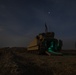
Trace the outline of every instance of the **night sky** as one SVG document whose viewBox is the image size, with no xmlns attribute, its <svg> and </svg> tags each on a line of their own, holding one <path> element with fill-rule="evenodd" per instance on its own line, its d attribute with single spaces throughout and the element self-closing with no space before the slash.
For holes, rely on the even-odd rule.
<svg viewBox="0 0 76 75">
<path fill-rule="evenodd" d="M 76 0 L 0 0 L 0 47 L 26 47 L 32 40 L 36 35 L 45 31 L 45 21 L 48 27 L 48 31 L 52 31 L 55 32 L 55 38 L 63 40 L 63 49 L 75 49 L 76 33 Z"/>
</svg>

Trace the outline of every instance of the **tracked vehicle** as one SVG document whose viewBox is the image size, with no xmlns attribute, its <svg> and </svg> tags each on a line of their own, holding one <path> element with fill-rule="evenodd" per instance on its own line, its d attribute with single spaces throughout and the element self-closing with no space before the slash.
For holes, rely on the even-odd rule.
<svg viewBox="0 0 76 75">
<path fill-rule="evenodd" d="M 61 51 L 62 47 L 63 43 L 62 45 L 62 40 L 59 40 L 55 38 L 55 33 L 53 32 L 48 32 L 48 30 L 46 24 L 45 25 L 45 33 L 41 33 L 37 35 L 34 39 L 29 45 L 27 48 L 27 52 L 28 51 L 34 52 L 35 51 L 39 53 L 40 54 L 45 54 L 45 53 L 49 55 L 50 54 L 61 55 L 62 54 Z"/>
</svg>

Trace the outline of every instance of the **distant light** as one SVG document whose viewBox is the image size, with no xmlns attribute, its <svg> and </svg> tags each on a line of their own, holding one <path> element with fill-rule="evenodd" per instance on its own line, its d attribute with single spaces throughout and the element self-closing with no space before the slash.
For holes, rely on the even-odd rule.
<svg viewBox="0 0 76 75">
<path fill-rule="evenodd" d="M 51 12 L 48 12 L 49 15 Z"/>
</svg>

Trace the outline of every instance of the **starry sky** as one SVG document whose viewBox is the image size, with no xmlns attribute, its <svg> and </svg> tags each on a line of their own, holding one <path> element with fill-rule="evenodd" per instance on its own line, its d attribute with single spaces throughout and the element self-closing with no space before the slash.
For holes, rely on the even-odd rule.
<svg viewBox="0 0 76 75">
<path fill-rule="evenodd" d="M 75 49 L 76 33 L 76 0 L 0 0 L 0 47 L 27 47 L 27 46 L 33 39 L 36 35 L 40 33 L 45 32 L 45 21 L 48 27 L 48 31 L 50 31 L 51 33 L 51 31 L 55 32 L 55 38 L 63 40 L 63 49 Z"/>
</svg>

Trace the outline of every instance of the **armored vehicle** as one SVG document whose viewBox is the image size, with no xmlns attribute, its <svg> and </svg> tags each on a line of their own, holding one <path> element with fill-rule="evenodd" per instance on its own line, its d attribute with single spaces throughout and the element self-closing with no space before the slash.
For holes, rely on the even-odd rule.
<svg viewBox="0 0 76 75">
<path fill-rule="evenodd" d="M 52 54 L 62 54 L 61 51 L 62 47 L 63 43 L 62 45 L 62 40 L 59 40 L 55 38 L 55 33 L 53 32 L 48 32 L 47 26 L 45 24 L 45 33 L 41 33 L 37 35 L 36 36 L 32 42 L 31 42 L 27 48 L 28 51 L 38 51 L 40 55 L 41 54 L 45 54 L 45 53 L 49 55 Z"/>
</svg>

